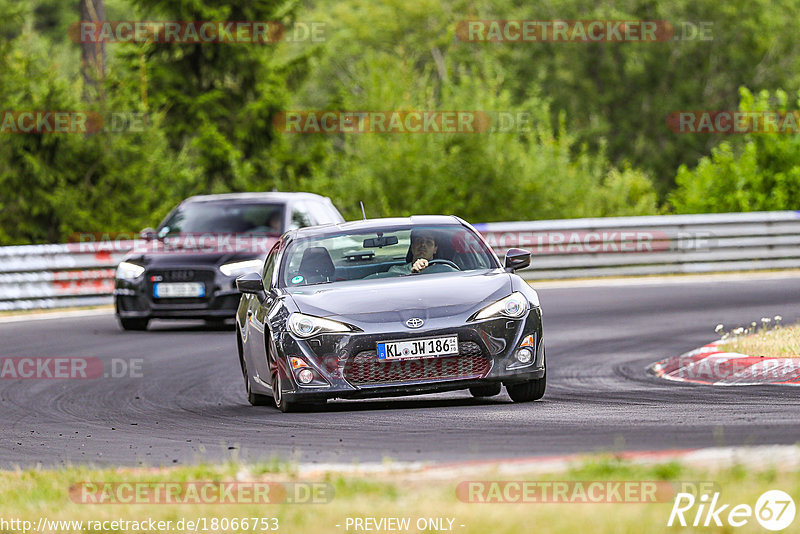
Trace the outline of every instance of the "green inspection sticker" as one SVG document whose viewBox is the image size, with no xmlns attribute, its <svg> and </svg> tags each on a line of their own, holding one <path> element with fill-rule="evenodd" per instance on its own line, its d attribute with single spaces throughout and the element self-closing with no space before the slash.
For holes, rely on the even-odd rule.
<svg viewBox="0 0 800 534">
<path fill-rule="evenodd" d="M 304 277 L 300 275 L 297 275 L 291 279 L 291 282 L 295 284 L 301 283 L 304 279 Z"/>
</svg>

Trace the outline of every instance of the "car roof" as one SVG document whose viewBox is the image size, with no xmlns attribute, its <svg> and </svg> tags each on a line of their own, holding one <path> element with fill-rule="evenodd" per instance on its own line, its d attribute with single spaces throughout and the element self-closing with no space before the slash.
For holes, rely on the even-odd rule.
<svg viewBox="0 0 800 534">
<path fill-rule="evenodd" d="M 320 195 L 304 192 L 246 192 L 242 193 L 231 193 L 204 195 L 198 195 L 187 198 L 184 203 L 193 202 L 238 201 L 260 201 L 287 202 L 291 200 L 316 200 L 329 201 L 329 199 Z"/>
<path fill-rule="evenodd" d="M 457 225 L 466 224 L 459 218 L 452 215 L 418 215 L 409 217 L 385 218 L 358 220 L 335 224 L 328 224 L 297 229 L 292 232 L 293 236 L 300 238 L 305 237 L 343 233 L 379 230 L 383 228 L 393 228 L 399 226 Z"/>
</svg>

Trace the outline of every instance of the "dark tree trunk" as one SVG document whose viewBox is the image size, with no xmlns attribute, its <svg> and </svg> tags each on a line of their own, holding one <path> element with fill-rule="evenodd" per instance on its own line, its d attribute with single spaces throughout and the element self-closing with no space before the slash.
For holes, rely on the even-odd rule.
<svg viewBox="0 0 800 534">
<path fill-rule="evenodd" d="M 83 99 L 87 102 L 96 98 L 103 99 L 103 92 L 102 85 L 105 73 L 105 47 L 103 42 L 85 42 L 81 44 L 82 72 L 84 82 Z M 105 11 L 104 0 L 80 0 L 80 21 L 97 23 L 105 20 Z"/>
</svg>

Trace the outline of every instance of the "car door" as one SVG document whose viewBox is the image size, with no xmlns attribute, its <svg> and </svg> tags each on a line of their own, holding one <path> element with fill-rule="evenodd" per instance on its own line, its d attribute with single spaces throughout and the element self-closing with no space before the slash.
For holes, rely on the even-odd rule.
<svg viewBox="0 0 800 534">
<path fill-rule="evenodd" d="M 253 330 L 250 337 L 250 361 L 256 377 L 265 384 L 271 385 L 271 372 L 267 356 L 270 332 L 267 317 L 275 302 L 274 294 L 269 291 L 273 286 L 274 273 L 282 247 L 282 242 L 280 239 L 273 247 L 268 256 L 262 272 L 262 278 L 267 295 L 265 300 L 262 304 L 257 298 L 253 297 L 248 310 L 248 324 Z"/>
</svg>

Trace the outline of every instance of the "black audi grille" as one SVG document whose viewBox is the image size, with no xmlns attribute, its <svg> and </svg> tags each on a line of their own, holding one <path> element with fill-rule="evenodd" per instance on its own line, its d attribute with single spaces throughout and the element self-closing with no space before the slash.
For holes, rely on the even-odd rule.
<svg viewBox="0 0 800 534">
<path fill-rule="evenodd" d="M 351 358 L 345 363 L 344 378 L 354 385 L 358 385 L 421 381 L 433 381 L 441 379 L 461 379 L 482 378 L 489 372 L 491 365 L 478 344 L 473 342 L 461 342 L 459 348 L 459 356 L 383 361 L 378 359 L 376 351 L 362 351 Z"/>
<path fill-rule="evenodd" d="M 165 282 L 192 282 L 197 281 L 208 282 L 214 280 L 214 272 L 203 269 L 165 269 L 161 270 L 154 270 L 147 273 L 148 277 L 156 276 L 162 278 L 157 281 Z"/>
</svg>

